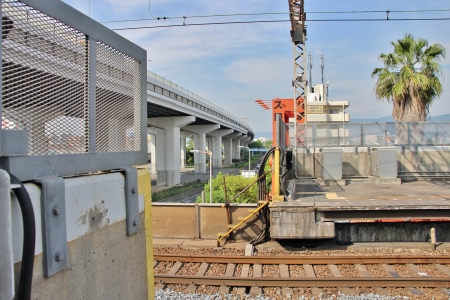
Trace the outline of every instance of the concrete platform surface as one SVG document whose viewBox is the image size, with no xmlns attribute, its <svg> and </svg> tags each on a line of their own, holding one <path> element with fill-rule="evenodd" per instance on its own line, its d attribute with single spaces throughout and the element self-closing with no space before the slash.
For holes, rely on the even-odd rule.
<svg viewBox="0 0 450 300">
<path fill-rule="evenodd" d="M 438 181 L 425 181 L 407 182 L 400 185 L 396 184 L 384 184 L 380 185 L 361 183 L 346 185 L 337 185 L 323 186 L 312 180 L 299 180 L 291 185 L 293 187 L 292 200 L 281 204 L 284 205 L 326 207 L 351 207 L 354 209 L 360 207 L 365 209 L 379 207 L 392 207 L 396 209 L 403 207 L 409 209 L 416 207 L 431 209 L 450 209 L 450 182 Z"/>
</svg>

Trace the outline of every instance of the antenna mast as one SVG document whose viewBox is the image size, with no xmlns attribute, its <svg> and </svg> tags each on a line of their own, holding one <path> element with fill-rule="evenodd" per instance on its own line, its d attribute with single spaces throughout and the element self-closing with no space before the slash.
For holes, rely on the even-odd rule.
<svg viewBox="0 0 450 300">
<path fill-rule="evenodd" d="M 311 53 L 308 53 L 308 61 L 309 77 L 308 87 L 309 86 L 308 92 L 309 92 L 313 89 L 311 89 L 312 85 L 312 72 L 313 62 L 313 58 Z"/>
<path fill-rule="evenodd" d="M 324 58 L 322 54 L 321 59 L 321 63 L 322 79 L 322 84 L 324 84 Z"/>
</svg>

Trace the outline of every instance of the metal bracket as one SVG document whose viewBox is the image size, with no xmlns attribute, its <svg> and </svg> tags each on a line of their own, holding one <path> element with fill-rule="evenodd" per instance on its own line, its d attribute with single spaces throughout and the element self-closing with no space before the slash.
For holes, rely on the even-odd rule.
<svg viewBox="0 0 450 300">
<path fill-rule="evenodd" d="M 43 239 L 43 245 L 44 277 L 48 277 L 53 275 L 64 269 L 68 268 L 68 253 L 67 242 L 66 223 L 65 200 L 65 185 L 63 177 L 49 177 L 47 178 L 39 178 L 34 180 L 42 185 L 41 200 L 42 233 Z"/>
<path fill-rule="evenodd" d="M 137 169 L 132 167 L 126 167 L 121 169 L 125 172 L 125 193 L 126 215 L 126 230 L 128 236 L 135 234 L 140 228 L 139 214 L 138 186 L 137 175 Z"/>
</svg>

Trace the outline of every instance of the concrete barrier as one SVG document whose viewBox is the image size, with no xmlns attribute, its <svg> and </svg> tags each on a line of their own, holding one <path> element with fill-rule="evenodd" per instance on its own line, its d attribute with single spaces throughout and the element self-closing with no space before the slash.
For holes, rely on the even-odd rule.
<svg viewBox="0 0 450 300">
<path fill-rule="evenodd" d="M 226 232 L 228 229 L 228 221 L 226 211 L 222 204 L 216 204 L 176 203 L 152 203 L 153 217 L 153 236 L 156 238 L 170 238 L 174 237 L 178 238 L 195 239 L 218 239 L 218 232 Z M 232 235 L 232 238 L 239 240 L 250 240 L 256 237 L 261 227 L 261 220 L 256 217 L 244 225 Z M 231 216 L 231 223 L 236 225 L 239 221 L 238 218 L 247 216 L 251 213 L 247 210 L 255 209 L 257 204 L 232 204 L 230 208 Z"/>
<path fill-rule="evenodd" d="M 397 165 L 398 175 L 403 175 L 406 173 L 438 174 L 450 173 L 450 147 L 446 146 L 420 146 L 416 147 L 397 147 Z M 372 166 L 371 153 L 375 147 L 340 147 L 343 151 L 342 156 L 342 178 L 355 177 L 366 177 L 373 176 L 372 171 Z M 306 177 L 323 178 L 323 155 L 320 151 L 320 148 L 313 148 L 307 149 L 299 148 L 294 155 L 296 173 L 298 177 Z"/>
<path fill-rule="evenodd" d="M 44 279 L 41 207 L 41 185 L 33 183 L 24 184 L 32 200 L 36 221 L 36 242 L 32 294 L 32 299 L 145 299 L 154 293 L 148 289 L 148 282 L 154 282 L 147 275 L 146 237 L 144 219 L 144 198 L 143 191 L 138 190 L 139 196 L 140 230 L 135 234 L 127 237 L 125 214 L 124 174 L 118 172 L 109 174 L 89 175 L 65 179 L 66 223 L 69 267 L 49 277 Z M 12 199 L 13 239 L 13 249 L 15 268 L 16 290 L 18 285 L 22 247 L 22 218 L 17 200 L 14 195 Z"/>
</svg>

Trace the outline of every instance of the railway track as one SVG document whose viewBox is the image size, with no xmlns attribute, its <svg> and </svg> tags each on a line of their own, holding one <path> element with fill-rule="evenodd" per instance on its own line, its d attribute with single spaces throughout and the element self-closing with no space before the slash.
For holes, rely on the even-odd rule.
<svg viewBox="0 0 450 300">
<path fill-rule="evenodd" d="M 377 289 L 377 293 L 388 294 L 387 288 L 407 288 L 412 295 L 425 295 L 419 288 L 450 288 L 450 258 L 445 256 L 316 256 L 213 256 L 199 255 L 195 256 L 168 254 L 155 254 L 155 289 L 163 289 L 167 284 L 186 285 L 185 293 L 195 293 L 198 286 L 206 285 L 218 287 L 218 294 L 228 294 L 231 288 L 237 289 L 237 294 L 249 293 L 253 295 L 261 294 L 263 288 L 276 287 L 281 288 L 282 295 L 293 294 L 293 288 L 310 288 L 315 293 L 320 294 L 322 288 L 336 288 L 343 293 L 349 295 L 356 295 L 354 288 L 369 287 Z"/>
</svg>

